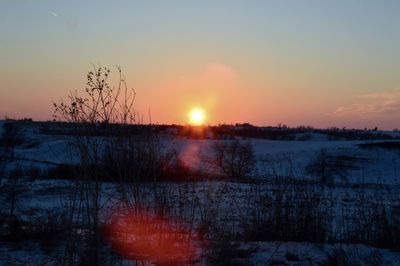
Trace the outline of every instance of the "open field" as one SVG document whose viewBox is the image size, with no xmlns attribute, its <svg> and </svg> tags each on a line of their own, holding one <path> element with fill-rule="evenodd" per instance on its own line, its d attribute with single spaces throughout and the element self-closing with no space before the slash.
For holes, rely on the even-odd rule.
<svg viewBox="0 0 400 266">
<path fill-rule="evenodd" d="M 84 215 L 91 215 L 95 207 L 99 225 L 99 252 L 100 260 L 111 265 L 159 264 L 172 263 L 202 265 L 214 264 L 265 265 L 348 265 L 355 262 L 361 265 L 396 265 L 400 258 L 400 196 L 399 168 L 400 152 L 397 148 L 397 140 L 329 140 L 319 133 L 309 132 L 308 140 L 275 140 L 233 137 L 229 139 L 194 139 L 177 137 L 169 133 L 157 133 L 158 153 L 168 155 L 168 173 L 159 172 L 164 179 L 122 180 L 115 178 L 87 179 L 69 174 L 80 171 L 67 166 L 79 165 L 80 159 L 74 147 L 75 135 L 43 134 L 42 125 L 28 123 L 23 126 L 24 142 L 14 148 L 14 160 L 6 162 L 2 186 L 3 216 L 1 234 L 1 262 L 5 265 L 58 265 L 66 260 L 83 260 L 92 247 L 87 241 L 91 229 Z M 230 148 L 229 143 L 250 144 L 254 161 L 244 176 L 228 176 L 217 162 L 215 144 L 223 144 Z M 185 255 L 178 252 L 174 258 L 164 257 L 153 249 L 165 250 L 158 246 L 160 238 L 166 238 L 168 245 L 190 245 L 190 250 L 185 250 Z M 152 248 L 121 249 L 121 245 L 135 246 L 136 242 L 147 243 Z M 89 137 L 97 143 L 108 144 L 108 137 Z M 78 252 L 73 250 L 74 245 L 82 245 Z M 146 227 L 151 225 L 158 228 L 154 229 Z M 100 148 L 102 154 L 107 149 Z M 8 215 L 12 207 L 12 216 Z"/>
</svg>

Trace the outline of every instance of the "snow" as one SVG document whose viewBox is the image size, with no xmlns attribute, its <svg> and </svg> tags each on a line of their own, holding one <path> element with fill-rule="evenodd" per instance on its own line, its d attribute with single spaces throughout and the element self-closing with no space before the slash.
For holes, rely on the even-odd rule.
<svg viewBox="0 0 400 266">
<path fill-rule="evenodd" d="M 227 228 L 240 223 L 242 216 L 254 202 L 254 191 L 267 197 L 271 195 L 275 177 L 289 177 L 300 180 L 317 181 L 318 177 L 313 176 L 305 170 L 309 164 L 315 160 L 322 149 L 326 150 L 331 156 L 346 156 L 354 159 L 354 168 L 346 170 L 343 176 L 334 176 L 334 184 L 323 188 L 322 194 L 326 204 L 332 206 L 335 213 L 331 226 L 338 226 L 346 211 L 351 212 L 358 203 L 358 198 L 362 195 L 370 205 L 380 201 L 390 206 L 398 206 L 400 190 L 400 151 L 381 149 L 364 149 L 357 145 L 366 141 L 329 141 L 324 134 L 313 133 L 308 140 L 280 141 L 257 139 L 244 140 L 252 144 L 256 160 L 256 167 L 252 174 L 259 183 L 226 181 L 212 181 L 146 184 L 139 188 L 143 203 L 152 204 L 157 192 L 161 192 L 167 195 L 168 203 L 171 209 L 178 213 L 181 197 L 199 208 L 193 215 L 194 226 L 199 226 L 205 217 L 213 217 L 216 223 L 225 224 Z M 267 262 L 281 263 L 287 265 L 323 265 L 333 252 L 345 252 L 348 259 L 361 260 L 369 256 L 381 256 L 384 265 L 399 265 L 400 252 L 363 245 L 354 245 L 341 243 L 321 244 L 305 242 L 239 241 L 237 248 L 248 254 L 246 264 L 263 265 Z M 42 134 L 34 127 L 29 127 L 25 134 L 28 142 L 17 147 L 15 151 L 16 161 L 8 167 L 19 167 L 25 169 L 32 167 L 38 167 L 45 170 L 60 164 L 69 164 L 78 162 L 78 158 L 71 148 L 72 136 Z M 62 210 L 75 183 L 70 180 L 52 180 L 23 178 L 21 185 L 24 189 L 18 203 L 18 215 L 27 221 L 31 217 L 43 217 L 49 213 Z M 213 159 L 213 145 L 216 140 L 200 140 L 173 138 L 169 136 L 163 140 L 163 150 L 173 149 L 179 158 L 194 169 L 214 173 L 215 169 L 204 164 Z M 45 261 L 52 265 L 51 260 L 38 245 L 32 242 L 25 242 L 15 249 L 9 244 L 0 242 L 0 265 L 23 265 L 28 262 L 35 264 Z M 104 182 L 102 187 L 103 195 L 101 201 L 103 220 L 121 202 L 117 191 L 122 188 L 116 184 Z M 305 136 L 298 134 L 297 139 Z"/>
</svg>

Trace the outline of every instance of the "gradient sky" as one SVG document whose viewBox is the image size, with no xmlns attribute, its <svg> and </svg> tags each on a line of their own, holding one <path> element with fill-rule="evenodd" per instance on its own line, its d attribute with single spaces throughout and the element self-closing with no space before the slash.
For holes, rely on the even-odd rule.
<svg viewBox="0 0 400 266">
<path fill-rule="evenodd" d="M 261 125 L 274 125 L 281 123 L 292 126 L 307 125 L 318 127 L 332 126 L 357 128 L 372 127 L 391 129 L 400 127 L 400 1 L 394 0 L 325 0 L 278 0 L 274 1 L 262 0 L 220 0 L 198 1 L 182 0 L 104 1 L 0 0 L 0 117 L 31 117 L 37 120 L 51 119 L 53 111 L 51 103 L 65 97 L 71 90 L 84 90 L 86 74 L 94 64 L 111 67 L 118 65 L 122 67 L 129 85 L 137 90 L 136 108 L 146 119 L 150 108 L 153 123 L 187 123 L 187 112 L 194 106 L 205 108 L 210 124 L 245 122 Z"/>
</svg>

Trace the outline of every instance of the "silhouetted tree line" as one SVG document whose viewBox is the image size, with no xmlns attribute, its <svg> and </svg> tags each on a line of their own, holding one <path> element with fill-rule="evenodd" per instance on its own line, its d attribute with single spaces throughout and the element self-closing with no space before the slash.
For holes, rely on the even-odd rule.
<svg viewBox="0 0 400 266">
<path fill-rule="evenodd" d="M 230 125 L 228 124 L 222 124 L 215 126 L 202 126 L 180 125 L 173 124 L 169 125 L 163 124 L 159 125 L 138 123 L 128 124 L 98 122 L 90 123 L 83 122 L 77 123 L 73 121 L 34 121 L 30 118 L 18 119 L 20 120 L 8 119 L 5 120 L 5 127 L 17 127 L 21 125 L 31 124 L 38 127 L 41 134 L 62 135 L 69 135 L 73 136 L 79 134 L 82 136 L 109 136 L 111 132 L 116 132 L 120 137 L 122 133 L 126 136 L 146 134 L 162 134 L 191 139 L 232 139 L 239 138 L 246 139 L 251 138 L 275 140 L 311 140 L 313 133 L 318 133 L 326 135 L 328 140 L 332 141 L 343 140 L 387 140 L 400 138 L 378 130 L 377 128 L 369 129 L 350 129 L 333 127 L 325 129 L 318 129 L 308 126 L 289 127 L 285 125 L 262 127 L 252 125 L 248 123 Z M 4 147 L 4 142 L 0 142 L 0 145 Z M 8 128 L 9 132 L 14 129 Z M 299 137 L 298 134 L 304 134 Z"/>
</svg>

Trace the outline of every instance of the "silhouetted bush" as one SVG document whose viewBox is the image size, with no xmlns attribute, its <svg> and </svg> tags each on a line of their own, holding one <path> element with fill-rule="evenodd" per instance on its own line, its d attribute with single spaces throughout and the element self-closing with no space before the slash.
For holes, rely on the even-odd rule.
<svg viewBox="0 0 400 266">
<path fill-rule="evenodd" d="M 0 143 L 1 145 L 4 149 L 8 159 L 13 160 L 14 160 L 14 151 L 16 146 L 20 145 L 25 142 L 24 138 L 23 133 L 21 126 L 18 122 L 12 121 L 8 121 L 4 123 L 3 127 L 3 131 L 0 139 Z"/>
<path fill-rule="evenodd" d="M 47 172 L 47 176 L 48 178 L 57 179 L 79 179 L 78 173 L 80 172 L 79 167 L 80 166 L 74 165 L 65 164 L 61 164 L 54 167 L 49 168 Z"/>
<path fill-rule="evenodd" d="M 394 150 L 400 150 L 400 142 L 388 141 L 384 142 L 382 142 L 366 143 L 358 144 L 359 147 L 367 149 L 379 148 L 383 149 Z"/>
<path fill-rule="evenodd" d="M 248 177 L 254 169 L 255 162 L 255 158 L 251 142 L 245 142 L 238 140 L 233 140 L 231 141 L 216 141 L 213 145 L 214 159 L 215 164 L 227 177 L 232 178 L 241 178 Z"/>
<path fill-rule="evenodd" d="M 185 165 L 176 155 L 173 151 L 164 150 L 157 136 L 152 133 L 147 136 L 132 136 L 128 138 L 123 138 L 113 141 L 111 145 L 107 145 L 104 152 L 102 163 L 104 171 L 103 172 L 108 180 L 120 182 L 136 182 L 159 181 L 186 181 L 191 179 L 192 175 L 191 169 Z"/>
<path fill-rule="evenodd" d="M 26 190 L 26 188 L 23 182 L 24 172 L 18 165 L 17 167 L 8 172 L 6 176 L 0 186 L 2 193 L 3 200 L 3 204 L 8 207 L 7 213 L 2 214 L 11 217 L 15 217 L 15 211 L 18 209 L 21 198 L 22 193 Z M 3 211 L 7 208 L 3 208 L 2 211 Z"/>
<path fill-rule="evenodd" d="M 385 265 L 385 263 L 382 255 L 379 251 L 375 250 L 364 252 L 360 251 L 357 247 L 348 247 L 346 250 L 342 247 L 338 247 L 328 254 L 327 259 L 323 263 L 323 265 L 332 266 L 352 266 L 356 265 L 371 266 L 381 266 Z"/>
<path fill-rule="evenodd" d="M 256 197 L 253 207 L 249 206 L 248 213 L 242 222 L 244 230 L 244 239 L 251 241 L 294 241 L 325 242 L 329 231 L 329 220 L 330 218 L 322 201 L 322 196 L 319 190 L 312 186 L 285 185 L 274 185 L 269 194 Z"/>
<path fill-rule="evenodd" d="M 310 161 L 306 167 L 306 173 L 313 176 L 318 177 L 320 182 L 323 184 L 334 184 L 334 177 L 337 176 L 341 177 L 342 179 L 346 179 L 346 175 L 349 170 L 359 169 L 361 163 L 368 161 L 368 160 L 364 158 L 345 155 L 337 155 L 331 154 L 325 149 L 321 149 L 311 161 Z"/>
</svg>

